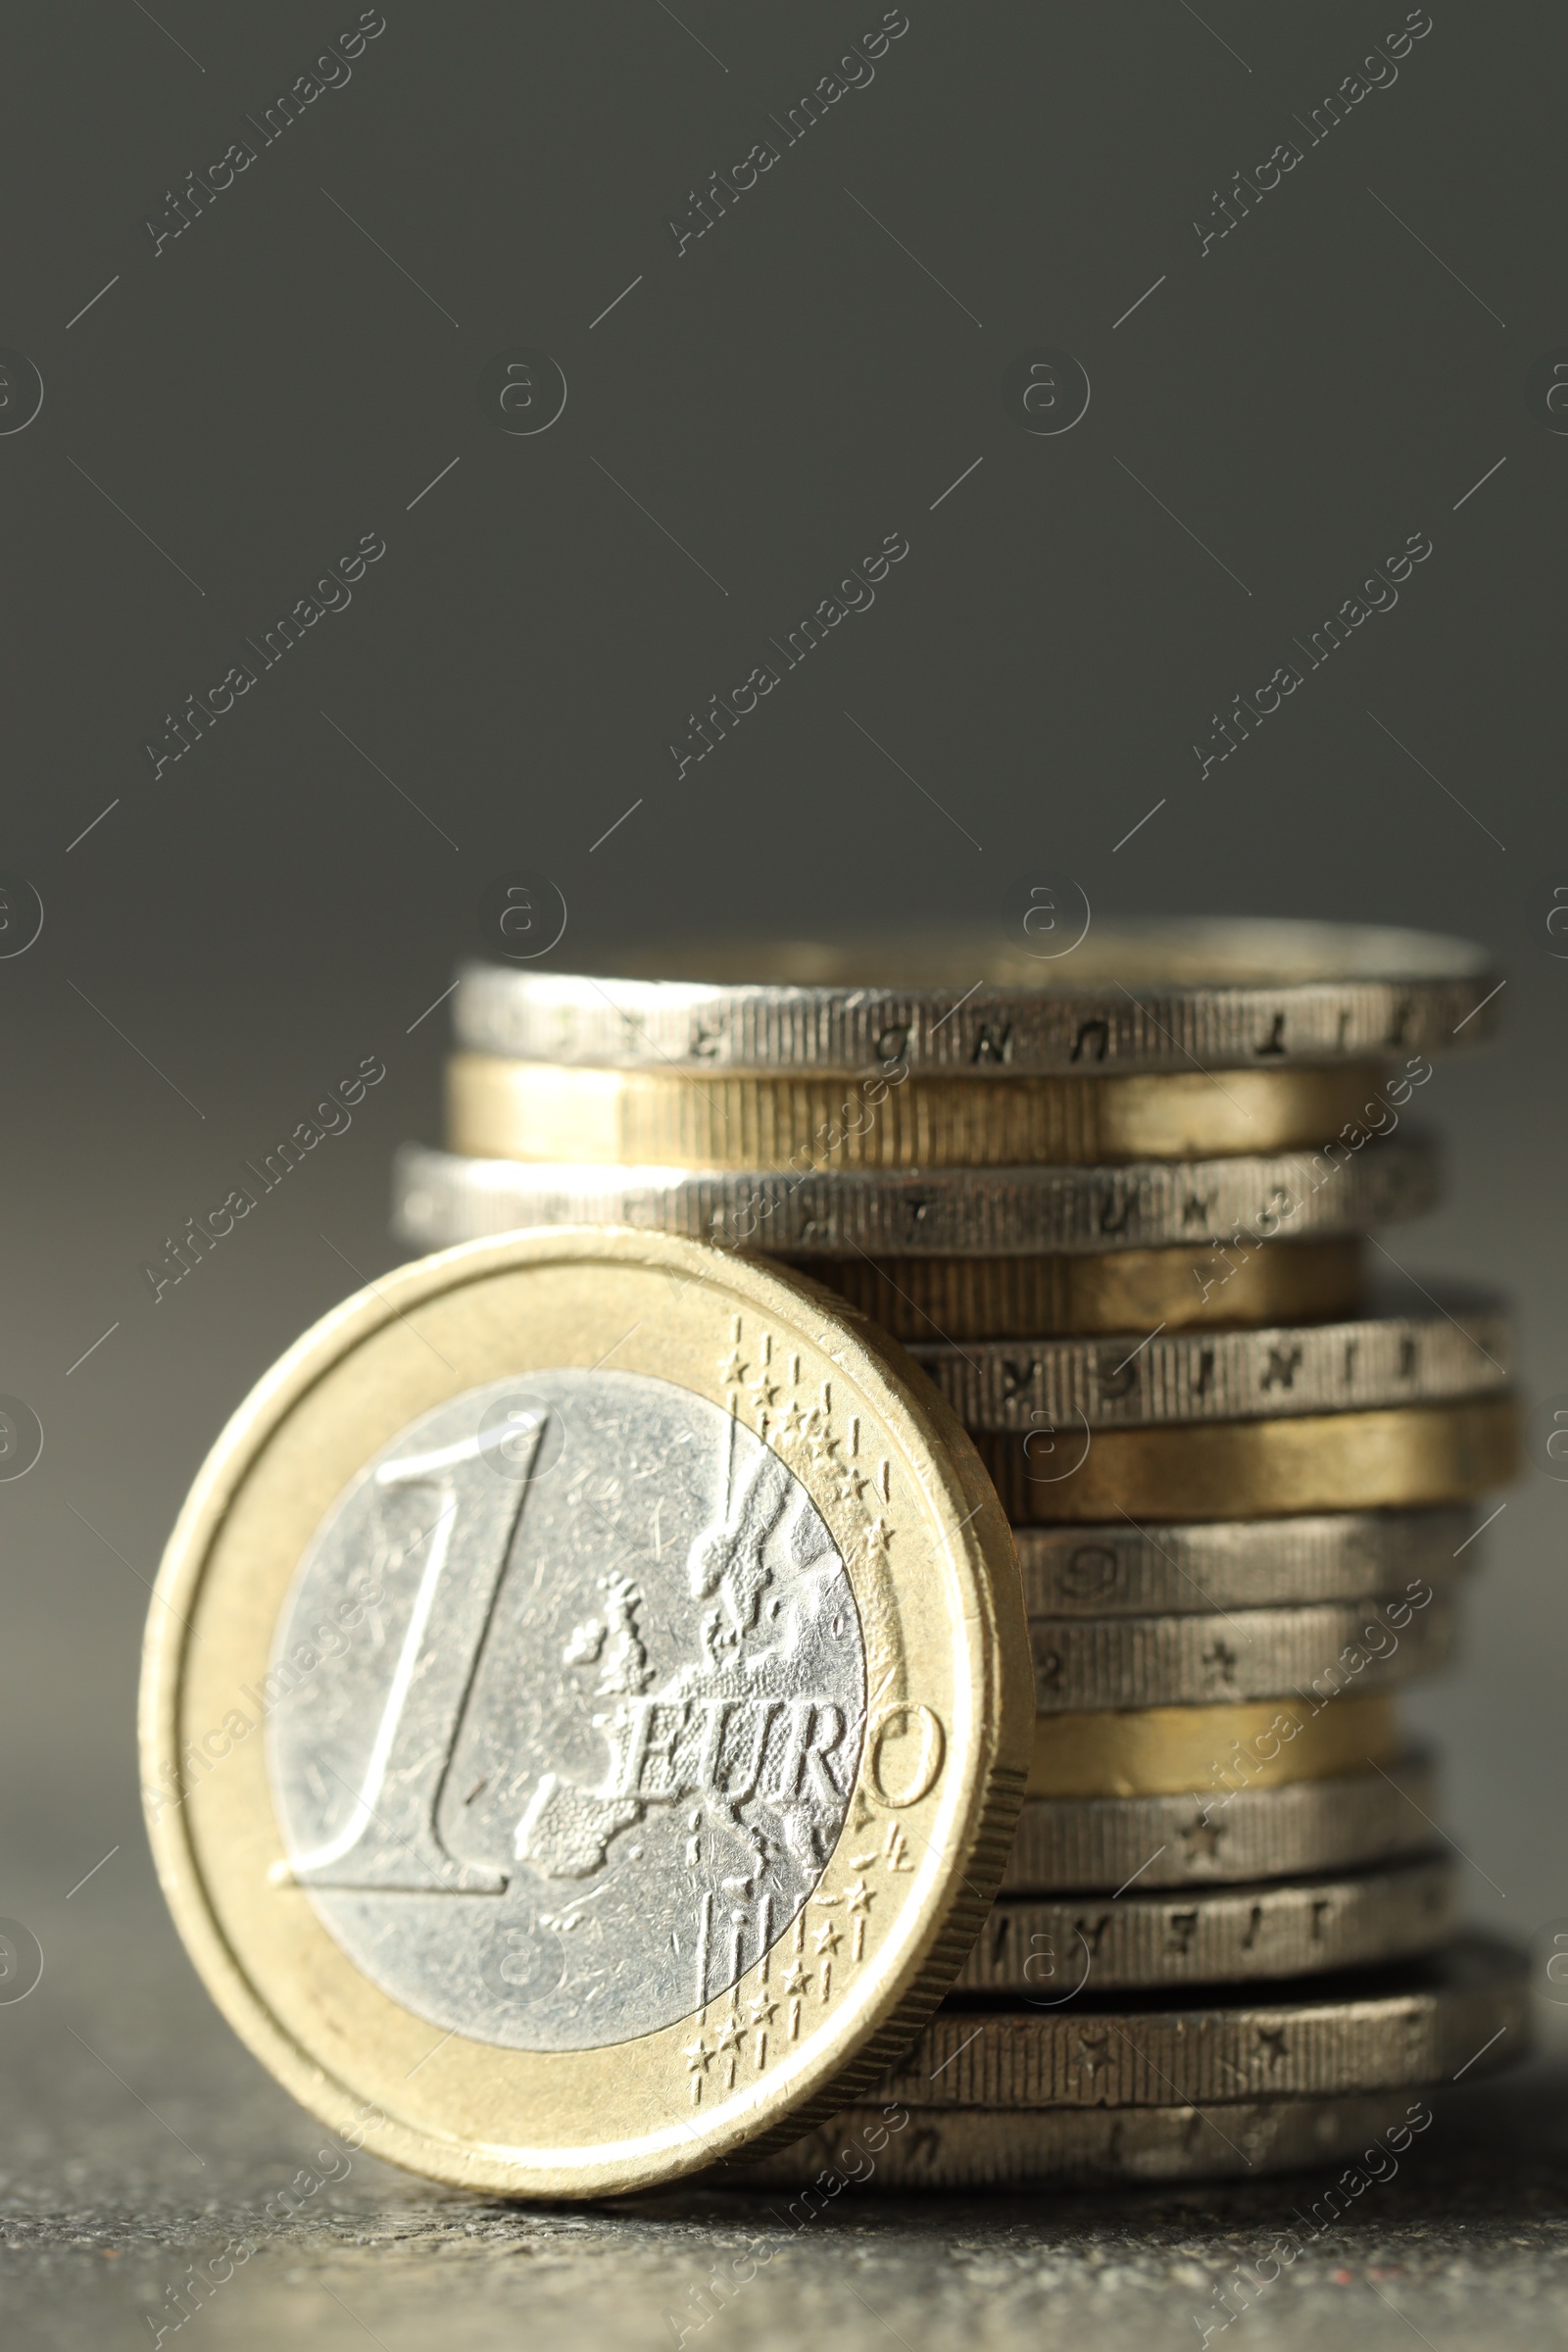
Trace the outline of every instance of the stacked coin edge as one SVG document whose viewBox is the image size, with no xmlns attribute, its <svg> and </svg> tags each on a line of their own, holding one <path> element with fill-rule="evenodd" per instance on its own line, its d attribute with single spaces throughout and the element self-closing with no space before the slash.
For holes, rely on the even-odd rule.
<svg viewBox="0 0 1568 2352">
<path fill-rule="evenodd" d="M 1451 1937 L 1453 1871 L 1433 1831 L 1430 1761 L 1399 1739 L 1389 1693 L 1449 1654 L 1455 1587 L 1476 1558 L 1474 1501 L 1512 1469 L 1507 1322 L 1494 1300 L 1410 1298 L 1368 1312 L 1362 1234 L 1430 1207 L 1438 1191 L 1432 1145 L 1404 1125 L 1404 1108 L 1488 985 L 1477 962 L 1372 978 L 1376 944 L 1319 933 L 1311 980 L 1269 969 L 1266 933 L 1249 927 L 1257 974 L 1234 986 L 1142 986 L 1136 1013 L 1063 989 L 629 983 L 475 965 L 459 980 L 447 1152 L 406 1148 L 397 1172 L 397 1230 L 424 1249 L 526 1224 L 604 1221 L 659 1226 L 783 1257 L 884 1320 L 942 1388 L 979 1444 L 1019 1535 L 1037 1680 L 1036 1770 L 1001 1895 L 947 2005 L 872 2102 L 752 2167 L 749 2178 L 791 2183 L 880 2134 L 872 2168 L 887 2184 L 1023 2186 L 1052 2180 L 1214 2178 L 1331 2159 L 1399 2122 L 1426 2082 L 1463 2061 L 1472 2025 L 1524 2032 L 1517 1960 L 1499 1947 Z M 1197 1070 L 1190 1039 L 1237 1056 Z"/>
</svg>

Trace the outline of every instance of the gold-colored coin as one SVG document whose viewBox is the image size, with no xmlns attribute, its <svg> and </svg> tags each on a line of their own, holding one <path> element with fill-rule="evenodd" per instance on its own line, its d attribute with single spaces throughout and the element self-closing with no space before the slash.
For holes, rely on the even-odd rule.
<svg viewBox="0 0 1568 2352">
<path fill-rule="evenodd" d="M 1109 1520 L 1263 1518 L 1306 1512 L 1403 1508 L 1469 1501 L 1516 1475 L 1519 1448 L 1516 1399 L 1505 1395 L 1445 1404 L 1252 1421 L 1089 1431 L 1078 1423 L 1024 1433 L 980 1433 L 974 1439 L 1011 1519 L 1020 1525 Z"/>
<path fill-rule="evenodd" d="M 1400 1737 L 1391 1697 L 1350 1692 L 1318 1702 L 1298 1698 L 1203 1706 L 1181 1706 L 1037 1717 L 1028 1786 L 1029 1798 L 1131 1797 L 1212 1793 L 1216 1809 L 1233 1793 L 1338 1776 L 1367 1763 L 1390 1763 L 1399 1752 Z"/>
<path fill-rule="evenodd" d="M 1407 2086 L 1340 2098 L 1294 2096 L 1141 2107 L 925 2108 L 898 2100 L 858 2105 L 741 2175 L 744 2185 L 782 2191 L 792 2228 L 802 2229 L 849 2185 L 874 2182 L 881 2191 L 1017 2192 L 1023 2190 L 1222 2180 L 1253 2180 L 1273 2173 L 1314 2170 L 1325 2178 L 1383 2139 L 1401 2153 L 1435 2120 L 1430 2106 Z M 1216 2332 L 1238 2315 L 1225 2305 L 1227 2319 L 1214 2322 Z M 736 2178 L 715 2175 L 715 2187 Z"/>
<path fill-rule="evenodd" d="M 1133 1250 L 1102 1255 L 965 1258 L 814 1258 L 791 1259 L 898 1336 L 906 1341 L 1004 1339 L 1292 1323 L 1349 1316 L 1364 1306 L 1366 1292 L 1364 1244 L 1357 1239 L 1297 1243 L 1278 1241 L 1229 1254 L 1217 1247 Z"/>
<path fill-rule="evenodd" d="M 449 1148 L 478 1157 L 691 1168 L 883 1168 L 1035 1164 L 1077 1165 L 1248 1154 L 1325 1145 L 1376 1099 L 1384 1072 L 1376 1061 L 1334 1068 L 1190 1070 L 1156 1074 L 963 1076 L 910 1075 L 904 1064 L 871 1076 L 761 1073 L 703 1075 L 571 1066 L 459 1052 L 447 1068 Z"/>
<path fill-rule="evenodd" d="M 376 2153 L 441 2180 L 509 2195 L 572 2196 L 635 2189 L 796 2133 L 890 2063 L 954 1978 L 1002 1875 L 1025 1781 L 1033 1712 L 1020 1584 L 1008 1527 L 958 1424 L 898 1350 L 799 1279 L 678 1239 L 604 1230 L 534 1233 L 460 1248 L 386 1275 L 309 1331 L 251 1394 L 204 1465 L 170 1544 L 149 1623 L 141 1710 L 146 1808 L 163 1885 L 195 1964 L 231 2025 L 306 2107 Z"/>
</svg>

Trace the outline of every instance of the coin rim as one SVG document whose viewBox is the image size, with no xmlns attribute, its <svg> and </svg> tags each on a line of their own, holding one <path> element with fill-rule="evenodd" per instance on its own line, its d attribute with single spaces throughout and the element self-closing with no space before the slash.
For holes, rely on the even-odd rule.
<svg viewBox="0 0 1568 2352">
<path fill-rule="evenodd" d="M 1379 1905 L 1403 1904 L 1407 1909 L 1380 1916 L 1384 1934 L 1396 1925 L 1400 1935 L 1383 1948 L 1357 1949 L 1350 1958 L 1342 1951 L 1298 1967 L 1250 1966 L 1229 1955 L 1210 1967 L 1173 1966 L 1164 1954 L 1154 1954 L 1152 1973 L 1104 1974 L 1098 1950 L 1083 1984 L 1058 2002 L 1065 2009 L 1093 1984 L 1107 1992 L 1149 1991 L 1167 1986 L 1247 1986 L 1368 1967 L 1385 1967 L 1436 1951 L 1451 1930 L 1458 1899 L 1456 1865 L 1450 1853 L 1430 1847 L 1364 1868 L 1265 1880 L 1238 1880 L 1143 1891 L 1138 1887 L 1099 1893 L 1001 1893 L 953 1991 L 956 1998 L 1013 1994 L 1051 2006 L 1051 1984 L 1027 1978 L 1028 1957 L 1008 1975 L 987 1967 L 980 1950 L 999 1913 L 1020 1923 L 1008 1936 L 1008 1958 L 1030 1933 L 1064 1934 L 1075 1925 L 1071 1915 L 1098 1911 L 1156 1928 L 1163 1914 L 1197 1914 L 1192 1941 L 1208 1935 L 1216 1945 L 1230 1939 L 1231 1914 L 1256 1913 L 1248 1931 L 1253 1935 L 1266 1914 L 1279 1914 L 1293 1930 L 1305 1907 L 1324 1899 L 1342 1904 L 1331 1928 L 1338 1934 L 1349 1917 L 1364 1944 L 1380 1924 Z M 1441 1894 L 1436 1925 L 1413 1936 L 1408 1908 L 1433 1893 Z M 1141 1928 L 1127 1930 L 1134 1946 Z"/>
<path fill-rule="evenodd" d="M 902 1257 L 1096 1256 L 1203 1244 L 1251 1249 L 1272 1241 L 1348 1238 L 1425 1213 L 1441 1198 L 1443 1155 L 1436 1136 L 1418 1127 L 1363 1151 L 1346 1183 L 1328 1181 L 1348 1163 L 1329 1161 L 1327 1174 L 1308 1182 L 1324 1151 L 1057 1167 L 1031 1166 L 915 1169 L 694 1170 L 477 1158 L 416 1143 L 404 1143 L 393 1157 L 393 1228 L 404 1239 L 423 1249 L 435 1224 L 502 1201 L 512 1226 L 495 1225 L 462 1239 L 488 1238 L 521 1224 L 551 1225 L 543 1207 L 554 1199 L 566 1208 L 559 1223 L 597 1224 L 593 1204 L 613 1200 L 620 1214 L 604 1219 L 636 1230 L 671 1230 L 701 1222 L 700 1238 L 727 1247 L 771 1256 Z M 900 1204 L 946 1211 L 926 1230 L 890 1232 Z M 1203 1225 L 1194 1231 L 1187 1210 L 1205 1191 Z M 406 1203 L 427 1195 L 429 1215 L 411 1219 Z"/>
<path fill-rule="evenodd" d="M 1152 1612 L 1101 1618 L 1030 1613 L 1029 1630 L 1035 1667 L 1037 1714 L 1049 1715 L 1241 1703 L 1299 1693 L 1326 1676 L 1346 1672 L 1346 1654 L 1371 1636 L 1367 1621 L 1391 1596 L 1367 1595 L 1340 1601 L 1248 1605 L 1212 1612 Z M 1448 1663 L 1457 1640 L 1458 1612 L 1454 1580 L 1429 1586 L 1421 1614 L 1395 1628 L 1396 1647 L 1385 1652 L 1369 1648 L 1353 1670 L 1359 1691 L 1393 1690 L 1437 1673 Z M 1199 1686 L 1200 1644 L 1222 1636 L 1226 1628 L 1248 1645 L 1233 1661 L 1235 1679 L 1221 1690 Z M 1046 1659 L 1056 1649 L 1059 1680 L 1050 1686 Z M 1300 1654 L 1309 1644 L 1318 1669 L 1310 1674 Z"/>
<path fill-rule="evenodd" d="M 1319 1149 L 1367 1111 L 1389 1078 L 1383 1059 L 1266 1068 L 962 1075 L 894 1067 L 873 1077 L 819 1071 L 629 1069 L 477 1052 L 460 1045 L 449 1056 L 444 1074 L 445 1127 L 452 1149 L 465 1156 L 512 1158 L 526 1164 L 658 1165 L 695 1169 L 794 1165 L 804 1155 L 822 1167 L 870 1170 L 956 1165 L 1110 1165 Z M 731 1119 L 743 1145 L 771 1143 L 772 1160 L 729 1143 Z"/>
<path fill-rule="evenodd" d="M 1328 2074 L 1346 2055 L 1332 2047 L 1336 2030 L 1368 2037 L 1384 2024 L 1385 2074 L 1382 2082 L 1298 2083 L 1281 2095 L 1335 2098 L 1369 2089 L 1416 2087 L 1447 2069 L 1458 2026 L 1476 2009 L 1521 2031 L 1512 2047 L 1493 2055 L 1484 2072 L 1510 2063 L 1529 2034 L 1529 1957 L 1503 1939 L 1471 1930 L 1435 1953 L 1376 1969 L 1347 1969 L 1336 1979 L 1281 1980 L 1272 1987 L 1168 1984 L 1111 1996 L 1111 2006 L 1048 2009 L 966 1991 L 948 2002 L 877 2086 L 885 2099 L 906 2101 L 915 2071 L 942 2087 L 928 2103 L 956 2108 L 1156 2107 L 1164 2094 L 1135 2095 L 1150 2077 L 1169 2084 L 1157 2061 L 1180 2043 L 1184 2084 L 1195 2104 L 1209 2097 L 1211 2078 L 1226 2064 L 1225 2039 L 1266 2022 L 1310 2038 L 1291 2054 L 1302 2070 Z M 1116 2055 L 1112 2091 L 1100 2097 L 1052 2099 L 1004 2094 L 1005 2080 L 1055 2069 L 1067 2056 L 1062 2044 L 1107 2021 L 1130 2056 Z M 1004 2082 L 977 2082 L 982 2067 Z M 960 2038 L 975 2022 L 985 2033 Z M 1490 2043 L 1470 2063 L 1481 2063 Z"/>
<path fill-rule="evenodd" d="M 1357 1315 L 1321 1320 L 1139 1334 L 1051 1335 L 1025 1339 L 909 1340 L 906 1348 L 973 1432 L 1017 1433 L 1079 1414 L 1094 1429 L 1152 1428 L 1380 1410 L 1466 1399 L 1507 1390 L 1513 1378 L 1513 1321 L 1504 1298 L 1492 1292 L 1447 1290 L 1446 1298 L 1469 1321 L 1462 1324 L 1440 1297 L 1428 1307 L 1375 1302 Z M 1322 1393 L 1329 1361 L 1364 1352 L 1374 1360 L 1348 1402 Z M 1437 1342 L 1438 1367 L 1403 1380 L 1385 1358 L 1394 1343 L 1415 1342 L 1430 1359 Z M 1300 1361 L 1280 1395 L 1266 1394 L 1263 1385 L 1274 1357 L 1294 1346 Z M 1125 1394 L 1105 1394 L 1104 1382 L 1136 1361 L 1134 1384 Z M 1004 1396 L 998 1392 L 1025 1367 L 1029 1376 Z M 1121 1358 L 1108 1373 L 1102 1368 L 1111 1353 Z"/>
<path fill-rule="evenodd" d="M 1166 1514 L 1190 1521 L 1313 1516 L 1341 1510 L 1408 1509 L 1469 1503 L 1516 1476 L 1520 1450 L 1519 1392 L 1506 1389 L 1468 1398 L 1376 1409 L 1209 1423 L 1157 1424 L 1087 1431 L 1083 1460 L 1063 1479 L 1033 1484 L 1009 1451 L 1020 1433 L 976 1432 L 980 1452 L 1016 1524 L 1075 1525 L 1103 1522 L 1107 1464 L 1116 1472 L 1116 1500 L 1135 1522 Z M 1074 1494 L 1076 1474 L 1091 1457 L 1098 1449 L 1097 1487 Z"/>
<path fill-rule="evenodd" d="M 1114 1621 L 1148 1616 L 1209 1615 L 1231 1609 L 1370 1604 L 1396 1592 L 1399 1577 L 1461 1581 L 1476 1569 L 1482 1523 L 1472 1505 L 1441 1505 L 1404 1509 L 1329 1512 L 1216 1521 L 1075 1522 L 1014 1526 L 1030 1620 Z M 1151 1575 L 1161 1593 L 1157 1606 L 1142 1596 L 1117 1603 L 1107 1593 L 1063 1594 L 1059 1584 L 1075 1553 L 1087 1547 L 1103 1548 L 1132 1580 Z M 1333 1590 L 1306 1590 L 1314 1573 Z M 1181 1580 L 1179 1590 L 1169 1589 L 1172 1569 Z"/>
<path fill-rule="evenodd" d="M 1140 1797 L 1038 1798 L 1025 1801 L 1003 1885 L 1003 1892 L 1062 1900 L 1109 1895 L 1142 1866 L 1141 1885 L 1171 1893 L 1281 1877 L 1307 1877 L 1375 1867 L 1421 1852 L 1431 1828 L 1419 1800 L 1437 1806 L 1437 1758 L 1431 1749 L 1406 1740 L 1388 1759 L 1386 1770 L 1367 1764 L 1345 1773 L 1238 1791 L 1225 1808 L 1242 1827 L 1242 1853 L 1235 1862 L 1211 1854 L 1202 1864 L 1157 1869 L 1162 1854 L 1193 1826 L 1185 1817 L 1203 1801 L 1192 1791 Z M 1056 1854 L 1056 1865 L 1029 1873 L 1027 1859 L 1039 1860 L 1042 1849 Z M 1088 1849 L 1088 1876 L 1062 1865 L 1063 1854 L 1083 1863 Z M 1369 1811 L 1376 1836 L 1365 1834 Z M 1348 1822 L 1356 1835 L 1343 1835 Z"/>
<path fill-rule="evenodd" d="M 1226 1794 L 1223 1772 L 1244 1773 L 1253 1790 L 1334 1778 L 1353 1769 L 1358 1758 L 1377 1764 L 1392 1759 L 1401 1741 L 1394 1693 L 1387 1687 L 1314 1701 L 1302 1693 L 1245 1700 L 1071 1709 L 1035 1716 L 1028 1795 L 1030 1800 L 1139 1798 L 1187 1795 L 1219 1799 Z M 1263 1738 L 1276 1740 L 1272 1756 L 1257 1752 Z M 1244 1764 L 1238 1757 L 1244 1741 L 1251 1741 L 1253 1752 Z M 1280 1722 L 1294 1722 L 1296 1730 L 1279 1734 Z M 1062 1775 L 1074 1775 L 1077 1785 L 1063 1785 Z"/>
<path fill-rule="evenodd" d="M 746 2184 L 788 2192 L 819 2183 L 824 2168 L 849 2161 L 846 2140 L 874 2155 L 882 2185 L 895 2191 L 1004 2198 L 1046 2186 L 1065 2191 L 1088 2187 L 1172 2187 L 1189 2182 L 1250 2180 L 1346 2162 L 1409 2117 L 1411 2085 L 1395 2089 L 1335 2095 L 1306 2094 L 1148 2107 L 924 2107 L 900 2099 L 905 2124 L 889 2125 L 887 2107 L 855 2104 L 801 2142 L 741 2175 Z M 935 2134 L 938 2152 L 934 2163 L 904 2153 Z M 906 2143 L 890 2136 L 912 2127 L 915 2137 Z M 1199 2125 L 1208 2136 L 1196 2142 Z"/>
<path fill-rule="evenodd" d="M 1192 917 L 1100 926 L 1136 942 L 1164 937 L 1175 956 L 1225 937 L 1257 961 L 1256 975 L 1239 981 L 1140 980 L 1138 996 L 1108 980 L 1074 990 L 1066 971 L 1033 986 L 1014 978 L 964 990 L 956 984 L 662 979 L 557 971 L 519 972 L 504 964 L 469 958 L 457 966 L 452 1019 L 458 1044 L 475 1052 L 620 1068 L 876 1070 L 899 1058 L 933 1070 L 995 1072 L 976 1024 L 1010 1025 L 1004 1066 L 1019 1073 L 1253 1064 L 1255 1058 L 1327 1065 L 1399 1053 L 1467 1050 L 1494 1032 L 1501 1017 L 1494 984 L 1500 978 L 1484 947 L 1454 937 L 1384 926 L 1305 923 L 1285 918 Z M 754 970 L 771 955 L 821 956 L 832 944 L 752 940 L 732 945 L 742 965 Z M 1321 960 L 1313 975 L 1270 982 L 1262 967 L 1292 951 Z M 1085 1024 L 1105 1024 L 1101 1054 L 1088 1066 L 1081 1051 Z M 1395 959 L 1404 945 L 1427 968 L 1400 972 Z M 1343 964 L 1377 950 L 1366 971 L 1345 974 Z M 860 951 L 899 953 L 910 944 L 882 941 Z M 877 1050 L 902 1025 L 898 1054 Z M 978 962 L 989 943 L 971 943 Z"/>
<path fill-rule="evenodd" d="M 1219 1296 L 1211 1302 L 1201 1289 L 1204 1268 L 1213 1268 L 1213 1246 L 1179 1245 L 1113 1252 L 979 1257 L 806 1256 L 799 1263 L 872 1317 L 906 1346 L 941 1333 L 951 1341 L 1005 1339 L 1020 1343 L 1043 1337 L 1100 1338 L 1137 1327 L 1202 1332 L 1349 1316 L 1360 1310 L 1368 1292 L 1364 1238 L 1343 1235 L 1296 1240 L 1281 1238 L 1251 1251 L 1211 1287 Z"/>
</svg>

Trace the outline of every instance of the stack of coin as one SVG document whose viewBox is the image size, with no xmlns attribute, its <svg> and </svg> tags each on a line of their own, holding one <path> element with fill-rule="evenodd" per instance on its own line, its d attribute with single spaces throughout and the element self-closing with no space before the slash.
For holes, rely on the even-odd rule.
<svg viewBox="0 0 1568 2352">
<path fill-rule="evenodd" d="M 1436 1149 L 1411 1122 L 1441 1053 L 1469 1047 L 1494 1022 L 1498 982 L 1477 951 L 1421 935 L 1283 922 L 1099 926 L 1055 962 L 988 942 L 742 949 L 683 962 L 679 977 L 580 977 L 497 963 L 466 968 L 456 991 L 447 1152 L 407 1148 L 397 1172 L 398 1231 L 424 1250 L 524 1226 L 602 1223 L 659 1229 L 785 1259 L 901 1339 L 971 1431 L 1015 1529 L 1030 1620 L 1037 1711 L 1032 1775 L 1003 1891 L 946 2007 L 876 2097 L 762 2168 L 790 2180 L 886 2109 L 880 2178 L 933 2183 L 1208 2175 L 1299 2164 L 1406 2125 L 1422 2084 L 1512 2056 L 1523 2038 L 1519 1962 L 1453 1930 L 1452 1865 L 1434 1818 L 1430 1761 L 1400 1736 L 1397 1690 L 1449 1657 L 1457 1582 L 1476 1560 L 1479 1498 L 1512 1474 L 1516 1442 L 1506 1314 L 1490 1298 L 1372 1285 L 1391 1253 L 1369 1236 L 1434 1203 Z M 786 1365 L 736 1358 L 735 1378 L 779 1445 L 802 1408 Z"/>
</svg>

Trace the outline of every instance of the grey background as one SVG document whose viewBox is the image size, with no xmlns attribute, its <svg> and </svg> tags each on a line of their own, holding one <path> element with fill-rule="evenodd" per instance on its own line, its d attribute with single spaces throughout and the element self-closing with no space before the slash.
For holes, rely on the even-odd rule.
<svg viewBox="0 0 1568 2352">
<path fill-rule="evenodd" d="M 213 2018 L 157 1908 L 137 1814 L 131 1726 L 144 1590 L 185 1485 L 229 1408 L 304 1324 L 394 1257 L 384 1207 L 391 1146 L 437 1133 L 444 990 L 488 883 L 518 866 L 554 877 L 571 911 L 558 962 L 590 964 L 628 935 L 979 916 L 1013 934 L 1036 882 L 1070 873 L 1097 909 L 1303 913 L 1408 922 L 1484 939 L 1509 968 L 1505 1042 L 1442 1069 L 1425 1105 L 1452 1142 L 1452 1206 L 1393 1246 L 1407 1265 L 1499 1280 L 1519 1297 L 1531 1392 L 1568 1391 L 1558 1217 L 1564 989 L 1545 920 L 1568 868 L 1558 796 L 1564 441 L 1530 402 L 1531 366 L 1562 342 L 1559 11 L 1436 4 L 1432 33 L 1316 147 L 1297 125 L 1405 12 L 1329 0 L 1293 12 L 1167 0 L 1086 8 L 910 4 L 908 33 L 711 230 L 678 255 L 668 225 L 880 18 L 878 8 L 387 6 L 385 32 L 156 258 L 143 220 L 224 150 L 358 12 L 83 4 L 7 13 L 0 175 L 10 231 L 1 336 L 42 371 L 43 411 L 0 449 L 8 604 L 5 862 L 42 893 L 44 932 L 0 977 L 9 1082 L 1 1384 L 42 1416 L 43 1459 L 0 1495 L 6 1637 L 0 1655 L 1 1907 L 43 1938 L 45 1982 L 0 2020 L 0 2057 L 23 2092 L 8 2169 L 7 2275 L 25 2278 L 28 2341 L 130 2341 L 196 2243 L 202 2205 L 270 2195 L 317 2138 Z M 1249 2244 L 1248 2196 L 836 2216 L 713 2331 L 917 2342 L 1006 2341 L 1054 2316 L 1188 2334 L 1177 2237 L 1200 2269 Z M 322 2342 L 363 2338 L 333 2293 L 334 2202 L 408 2233 L 407 2293 L 372 2267 L 346 2296 L 386 2343 L 423 2342 L 432 2322 L 480 2343 L 503 2306 L 548 2340 L 670 2341 L 656 2260 L 702 2270 L 709 2222 L 480 2219 L 363 2160 L 298 2245 L 278 2239 L 199 2322 L 215 2341 L 268 2342 L 295 2305 Z M 1494 1530 L 1461 1669 L 1411 1710 L 1443 1737 L 1472 1915 L 1523 1934 L 1568 1910 L 1560 1833 L 1563 1491 L 1532 1472 Z M 1526 2087 L 1449 2134 L 1447 2163 L 1475 2138 L 1495 2201 L 1442 2183 L 1367 2221 L 1250 2324 L 1305 2342 L 1329 2327 L 1384 2341 L 1465 2333 L 1481 2304 L 1527 2342 L 1561 2233 L 1548 2092 Z M 190 1279 L 155 1305 L 137 1267 L 369 1053 L 387 1079 Z M 893 530 L 911 553 L 736 735 L 678 781 L 666 744 Z M 1391 612 L 1370 619 L 1234 758 L 1200 777 L 1194 743 L 1416 530 L 1435 543 Z M 371 530 L 387 554 L 188 756 L 156 778 L 143 743 Z M 547 435 L 509 436 L 480 410 L 480 369 L 517 344 L 550 351 L 570 394 Z M 1059 439 L 1021 431 L 1004 394 L 1020 353 L 1071 351 L 1094 387 L 1088 415 Z M 1199 251 L 1219 189 L 1292 136 L 1305 159 L 1230 236 Z M 477 2229 L 500 2303 L 468 2289 Z"/>
</svg>

